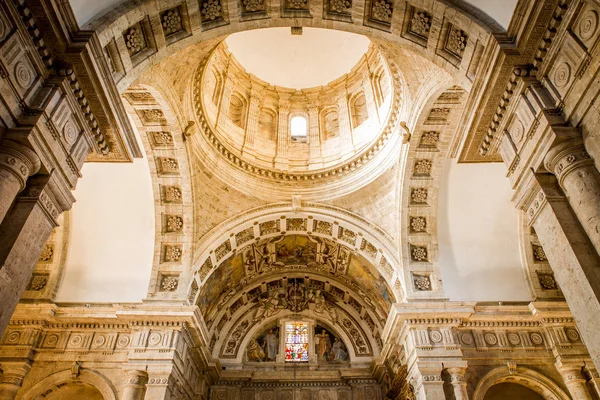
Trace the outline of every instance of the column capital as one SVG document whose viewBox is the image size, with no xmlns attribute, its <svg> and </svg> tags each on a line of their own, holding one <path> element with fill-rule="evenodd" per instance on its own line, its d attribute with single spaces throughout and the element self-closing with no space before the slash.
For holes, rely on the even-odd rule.
<svg viewBox="0 0 600 400">
<path fill-rule="evenodd" d="M 592 159 L 585 149 L 582 137 L 579 135 L 561 141 L 549 149 L 544 159 L 544 165 L 546 169 L 556 175 L 558 180 L 561 185 L 564 177 L 574 170 L 584 165 L 593 163 Z"/>
<path fill-rule="evenodd" d="M 41 166 L 41 161 L 34 151 L 28 147 L 20 143 L 10 140 L 5 140 L 0 143 L 0 168 L 6 169 L 15 175 L 21 186 L 20 190 L 24 190 L 28 177 L 38 172 Z"/>
</svg>

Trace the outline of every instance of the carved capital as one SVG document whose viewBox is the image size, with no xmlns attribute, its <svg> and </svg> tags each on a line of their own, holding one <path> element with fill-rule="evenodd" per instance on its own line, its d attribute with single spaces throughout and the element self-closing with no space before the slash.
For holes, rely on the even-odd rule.
<svg viewBox="0 0 600 400">
<path fill-rule="evenodd" d="M 591 158 L 585 149 L 583 142 L 581 137 L 574 137 L 574 138 L 560 143 L 554 146 L 549 150 L 544 159 L 544 165 L 547 170 L 555 174 L 561 186 L 564 178 L 573 171 L 586 165 L 590 165 L 593 163 Z"/>
<path fill-rule="evenodd" d="M 0 168 L 4 168 L 14 174 L 21 184 L 20 190 L 24 189 L 28 177 L 33 175 L 39 171 L 41 164 L 40 160 L 34 151 L 22 144 L 9 140 L 4 140 L 0 146 Z"/>
</svg>

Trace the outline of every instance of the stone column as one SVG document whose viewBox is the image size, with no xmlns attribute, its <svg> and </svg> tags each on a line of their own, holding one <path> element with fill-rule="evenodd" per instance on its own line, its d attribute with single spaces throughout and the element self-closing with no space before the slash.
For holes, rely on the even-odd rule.
<svg viewBox="0 0 600 400">
<path fill-rule="evenodd" d="M 289 136 L 289 105 L 284 103 L 279 105 L 278 121 L 277 136 L 277 149 L 275 161 L 275 168 L 286 169 L 289 162 L 287 157 L 288 145 L 290 139 Z"/>
<path fill-rule="evenodd" d="M 127 377 L 125 385 L 123 389 L 122 400 L 143 400 L 146 388 L 146 384 L 148 381 L 148 375 L 145 371 L 137 370 L 132 370 L 127 373 Z"/>
<path fill-rule="evenodd" d="M 556 280 L 565 296 L 583 339 L 596 367 L 600 364 L 600 319 L 592 317 L 600 314 L 600 258 L 580 224 L 563 194 L 554 176 L 550 174 L 534 174 L 536 188 L 532 190 L 532 197 L 529 204 L 526 208 L 528 216 L 544 249 L 555 276 Z"/>
<path fill-rule="evenodd" d="M 31 367 L 28 363 L 20 363 L 16 364 L 8 363 L 3 365 L 4 368 L 2 380 L 0 382 L 0 400 L 11 400 L 15 399 L 18 392 L 21 388 L 24 379 Z"/>
<path fill-rule="evenodd" d="M 310 156 L 311 160 L 321 156 L 320 136 L 319 123 L 319 108 L 315 104 L 311 104 L 308 109 L 309 121 L 308 120 L 309 128 L 309 136 Z"/>
<path fill-rule="evenodd" d="M 437 363 L 417 363 L 416 371 L 412 374 L 415 378 L 416 382 L 415 389 L 414 387 L 417 400 L 445 400 L 446 398 L 444 390 L 444 383 L 441 374 L 441 364 Z"/>
<path fill-rule="evenodd" d="M 253 148 L 254 146 L 254 139 L 258 131 L 259 125 L 260 95 L 253 90 L 250 97 L 248 116 L 248 120 L 246 126 L 245 136 L 244 140 L 243 151 L 248 147 Z"/>
<path fill-rule="evenodd" d="M 40 167 L 40 161 L 35 152 L 24 145 L 10 140 L 5 140 L 0 145 L 0 221 L 1 223 L 16 197 L 25 187 L 28 177 L 33 175 L 39 171 Z"/>
<path fill-rule="evenodd" d="M 582 373 L 582 366 L 570 364 L 565 365 L 561 361 L 557 361 L 556 366 L 562 376 L 566 386 L 573 399 L 582 400 L 591 400 L 592 398 L 587 389 L 586 380 Z"/>
<path fill-rule="evenodd" d="M 0 289 L 0 335 L 2 335 L 31 277 L 32 271 L 53 228 L 58 225 L 56 220 L 63 210 L 51 189 L 51 177 L 38 175 L 29 179 L 28 183 L 24 191 L 15 201 L 12 207 L 0 225 Z"/>
<path fill-rule="evenodd" d="M 465 378 L 466 368 L 462 367 L 451 367 L 446 369 L 450 376 L 451 380 L 450 382 L 452 386 L 455 400 L 468 400 L 467 384 Z"/>
<path fill-rule="evenodd" d="M 600 375 L 597 370 L 589 365 L 584 365 L 584 375 L 588 383 L 588 389 L 590 393 L 592 393 L 594 398 L 600 398 Z"/>
<path fill-rule="evenodd" d="M 558 182 L 565 193 L 573 210 L 577 216 L 582 226 L 596 250 L 600 255 L 600 175 L 589 155 L 584 148 L 582 137 L 576 129 L 572 128 L 561 129 L 553 128 L 557 143 L 548 152 L 544 160 L 545 167 L 556 175 Z"/>
<path fill-rule="evenodd" d="M 337 106 L 338 104 L 338 114 L 339 128 L 342 148 L 344 152 L 348 152 L 348 150 L 353 150 L 354 148 L 351 123 L 350 114 L 348 103 L 347 95 L 338 99 Z"/>
</svg>

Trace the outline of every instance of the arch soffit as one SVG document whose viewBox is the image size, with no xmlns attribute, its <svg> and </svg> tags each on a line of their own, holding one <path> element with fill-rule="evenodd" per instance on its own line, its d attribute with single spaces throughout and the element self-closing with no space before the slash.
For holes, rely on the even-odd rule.
<svg viewBox="0 0 600 400">
<path fill-rule="evenodd" d="M 229 291 L 217 298 L 211 297 L 212 310 L 206 312 L 205 319 L 209 335 L 219 334 L 230 331 L 240 318 L 250 312 L 256 312 L 256 304 L 260 298 L 267 298 L 271 292 L 285 295 L 288 289 L 283 283 L 301 279 L 304 284 L 307 276 L 311 282 L 318 282 L 320 286 L 307 288 L 306 296 L 307 304 L 303 311 L 308 310 L 314 302 L 314 298 L 311 299 L 309 292 L 321 291 L 327 303 L 332 305 L 357 321 L 363 330 L 370 332 L 377 337 L 381 337 L 386 320 L 388 310 L 382 308 L 380 304 L 359 289 L 351 287 L 330 276 L 304 270 L 287 270 L 271 274 L 242 288 L 238 291 Z M 313 311 L 318 318 L 331 320 L 336 323 L 326 309 L 319 312 Z M 271 284 L 277 281 L 278 287 Z"/>
<path fill-rule="evenodd" d="M 73 379 L 71 369 L 60 371 L 50 375 L 34 384 L 22 397 L 23 400 L 32 400 L 36 399 L 48 390 L 62 383 L 79 382 L 90 385 L 97 389 L 102 395 L 105 400 L 117 400 L 116 390 L 108 378 L 98 372 L 86 369 L 82 369 L 77 377 Z"/>
<path fill-rule="evenodd" d="M 438 253 L 437 224 L 439 189 L 443 163 L 451 146 L 467 97 L 466 92 L 458 86 L 449 86 L 447 80 L 432 80 L 423 89 L 418 98 L 424 104 L 411 120 L 409 146 L 402 172 L 400 209 L 398 214 L 402 216 L 400 237 L 404 239 L 400 244 L 408 298 L 416 299 L 431 298 L 444 298 L 440 267 L 437 261 Z"/>
<path fill-rule="evenodd" d="M 488 390 L 494 385 L 502 383 L 512 383 L 521 385 L 530 389 L 542 396 L 544 398 L 550 400 L 568 400 L 570 398 L 555 382 L 543 375 L 530 369 L 518 366 L 515 374 L 511 374 L 507 367 L 498 367 L 483 377 L 476 388 L 473 396 L 473 400 L 483 400 Z"/>
<path fill-rule="evenodd" d="M 184 120 L 180 112 L 179 101 L 161 74 L 153 75 L 153 81 L 149 82 L 142 77 L 129 89 L 123 95 L 125 106 L 140 136 L 149 165 L 155 204 L 155 234 L 153 267 L 148 290 L 148 298 L 168 298 L 185 299 L 187 287 L 191 278 L 191 268 L 193 249 L 193 205 L 192 188 L 187 150 L 183 142 Z M 177 233 L 174 240 L 169 234 Z M 177 269 L 172 268 L 177 264 Z"/>
<path fill-rule="evenodd" d="M 341 30 L 364 35 L 374 39 L 382 39 L 422 55 L 452 75 L 465 88 L 469 88 L 477 70 L 478 57 L 472 57 L 481 53 L 494 33 L 505 32 L 498 24 L 482 21 L 465 5 L 436 0 L 432 3 L 418 0 L 409 4 L 402 2 L 393 7 L 389 23 L 379 23 L 371 19 L 371 12 L 358 1 L 348 10 L 351 22 L 334 21 L 324 18 L 312 18 L 308 21 L 281 16 L 278 7 L 269 7 L 265 13 L 266 18 L 246 20 L 236 3 L 224 3 L 222 24 L 202 25 L 197 2 L 190 0 L 185 1 L 188 12 L 183 13 L 189 30 L 179 41 L 167 43 L 162 32 L 153 33 L 154 37 L 147 39 L 152 46 L 141 61 L 139 56 L 133 62 L 127 50 L 122 33 L 128 28 L 128 21 L 159 21 L 159 9 L 149 0 L 141 4 L 132 0 L 122 6 L 94 19 L 83 28 L 97 33 L 103 47 L 112 46 L 118 53 L 120 60 L 109 61 L 118 63 L 119 72 L 115 77 L 122 92 L 147 69 L 166 57 L 197 43 L 215 39 L 221 40 L 228 35 L 250 29 L 301 25 L 305 23 L 311 27 Z M 422 10 L 430 14 L 431 27 L 427 24 L 425 44 L 436 42 L 436 46 L 424 46 L 423 37 L 415 39 L 412 29 L 412 16 L 416 10 Z M 456 49 L 448 38 L 457 33 L 466 36 L 466 47 Z M 310 15 L 322 16 L 324 8 L 323 1 L 313 1 L 310 5 Z"/>
<path fill-rule="evenodd" d="M 401 300 L 404 286 L 402 267 L 394 242 L 383 230 L 354 213 L 328 205 L 308 203 L 299 208 L 290 203 L 277 203 L 249 210 L 229 219 L 212 229 L 198 242 L 194 257 L 194 282 L 189 299 L 195 303 L 199 290 L 224 261 L 254 241 L 286 235 L 306 235 L 330 239 L 344 245 L 374 265 L 393 291 L 396 298 Z M 303 230 L 289 230 L 287 224 L 289 219 L 303 219 Z M 243 237 L 244 241 L 239 244 L 238 240 Z"/>
</svg>

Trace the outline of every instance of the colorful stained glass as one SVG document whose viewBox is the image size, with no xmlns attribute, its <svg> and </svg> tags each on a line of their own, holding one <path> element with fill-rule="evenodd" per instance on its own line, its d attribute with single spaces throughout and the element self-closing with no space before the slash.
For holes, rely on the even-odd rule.
<svg viewBox="0 0 600 400">
<path fill-rule="evenodd" d="M 295 322 L 290 322 L 285 324 L 285 362 L 308 362 L 309 354 L 309 328 L 307 323 Z"/>
</svg>

